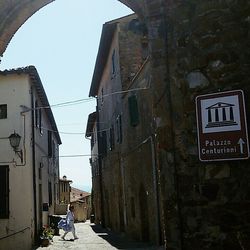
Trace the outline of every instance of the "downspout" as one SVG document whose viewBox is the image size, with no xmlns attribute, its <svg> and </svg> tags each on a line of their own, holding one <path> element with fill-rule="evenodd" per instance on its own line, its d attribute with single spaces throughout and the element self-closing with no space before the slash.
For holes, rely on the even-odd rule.
<svg viewBox="0 0 250 250">
<path fill-rule="evenodd" d="M 169 55 L 168 50 L 169 46 L 168 41 L 168 34 L 167 9 L 167 3 L 163 0 L 159 0 L 160 8 L 160 13 L 157 15 L 160 15 L 160 19 L 162 22 L 160 27 L 158 27 L 158 32 L 162 32 L 163 45 L 165 48 L 165 66 L 166 70 L 165 77 L 165 87 L 160 97 L 155 104 L 156 107 L 164 97 L 167 99 L 169 107 L 169 116 L 171 129 L 170 134 L 171 132 L 171 142 L 174 148 L 175 143 L 173 117 L 173 108 L 171 94 L 170 78 L 169 73 L 170 73 L 168 55 Z M 174 172 L 173 175 L 174 181 L 174 185 L 176 192 L 176 200 L 175 204 L 177 212 L 178 227 L 179 235 L 179 240 L 180 250 L 182 250 L 184 245 L 183 244 L 184 240 L 183 227 L 183 220 L 181 212 L 181 205 L 179 189 L 179 180 L 178 178 L 177 167 L 175 149 L 173 151 L 174 162 L 173 163 Z M 159 184 L 159 196 L 161 208 L 160 209 L 162 216 L 164 216 L 164 212 L 162 204 L 162 199 L 163 199 L 161 191 L 161 182 Z M 163 235 L 164 239 L 163 239 L 166 249 L 168 249 L 165 229 L 165 225 L 163 225 Z M 161 36 L 155 32 L 154 34 L 152 30 L 152 40 L 156 36 Z M 145 16 L 146 22 L 150 27 L 150 22 L 146 14 Z M 145 12 L 147 13 L 149 12 L 148 7 L 146 2 L 145 4 Z M 157 176 L 159 178 L 158 181 L 160 182 L 160 173 L 158 173 Z M 155 164 L 159 166 L 159 163 Z M 158 156 L 156 160 L 158 161 Z"/>
<path fill-rule="evenodd" d="M 103 227 L 105 227 L 105 223 L 104 208 L 104 201 L 102 181 L 102 155 L 99 153 L 101 152 L 100 147 L 100 125 L 99 120 L 98 103 L 98 99 L 97 102 L 96 112 L 97 116 L 97 134 L 98 152 L 98 160 L 99 172 L 99 176 L 100 194 L 100 201 L 101 223 Z"/>
<path fill-rule="evenodd" d="M 161 11 L 163 23 L 163 29 L 164 41 L 165 49 L 166 77 L 166 90 L 167 98 L 169 106 L 170 119 L 171 127 L 171 137 L 173 148 L 174 148 L 173 153 L 174 160 L 173 164 L 174 170 L 174 178 L 176 193 L 176 200 L 177 198 L 176 204 L 178 219 L 180 238 L 180 249 L 183 250 L 184 248 L 184 241 L 183 224 L 183 220 L 181 212 L 181 204 L 179 188 L 179 182 L 177 166 L 176 160 L 175 145 L 174 125 L 173 120 L 174 115 L 173 108 L 171 90 L 170 75 L 169 62 L 168 58 L 169 54 L 168 49 L 169 49 L 168 38 L 168 25 L 167 16 L 166 11 L 167 13 L 167 8 L 166 1 L 160 0 L 161 7 Z"/>
<path fill-rule="evenodd" d="M 31 123 L 32 131 L 32 158 L 33 176 L 33 187 L 34 205 L 34 221 L 35 231 L 34 229 L 35 238 L 37 241 L 38 234 L 37 225 L 38 227 L 37 218 L 37 200 L 36 183 L 36 164 L 35 158 L 36 160 L 35 149 L 35 125 L 34 127 L 35 121 L 34 115 L 35 109 L 34 102 L 33 89 L 31 86 L 31 104 L 32 110 L 31 115 L 32 113 L 32 125 Z"/>
<path fill-rule="evenodd" d="M 154 135 L 152 135 L 149 137 L 151 145 L 152 161 L 152 169 L 153 181 L 153 185 L 155 196 L 155 205 L 157 214 L 156 217 L 156 224 L 157 242 L 159 246 L 162 240 L 161 227 L 161 214 L 160 207 L 159 188 L 159 179 L 157 166 L 156 161 L 156 152 L 155 143 L 155 139 Z"/>
<path fill-rule="evenodd" d="M 124 168 L 123 159 L 120 155 L 120 167 L 121 173 L 122 187 L 123 203 L 123 213 L 124 227 L 124 231 L 126 227 L 127 229 L 127 202 L 125 190 L 125 177 Z"/>
</svg>

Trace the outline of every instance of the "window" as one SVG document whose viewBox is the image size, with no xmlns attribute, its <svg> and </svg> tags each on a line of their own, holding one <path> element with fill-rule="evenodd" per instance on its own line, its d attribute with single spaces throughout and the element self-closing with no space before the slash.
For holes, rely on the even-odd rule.
<svg viewBox="0 0 250 250">
<path fill-rule="evenodd" d="M 9 218 L 9 166 L 0 166 L 0 217 L 1 219 L 5 219 Z"/>
<path fill-rule="evenodd" d="M 48 131 L 48 157 L 51 158 L 52 158 L 53 153 L 52 150 L 53 152 L 52 147 L 52 131 Z"/>
<path fill-rule="evenodd" d="M 118 115 L 117 119 L 116 120 L 116 133 L 117 143 L 122 143 L 122 124 L 121 115 Z"/>
<path fill-rule="evenodd" d="M 139 124 L 139 112 L 138 108 L 137 97 L 136 95 L 133 95 L 129 97 L 128 100 L 129 107 L 130 121 L 131 126 L 135 127 L 136 126 Z"/>
<path fill-rule="evenodd" d="M 97 142 L 97 138 L 96 129 L 97 128 L 93 127 L 93 131 L 94 143 L 96 143 Z"/>
<path fill-rule="evenodd" d="M 48 156 L 49 158 L 53 158 L 54 162 L 56 158 L 56 145 L 54 141 L 52 136 L 53 134 L 53 132 L 52 131 L 48 131 Z"/>
<path fill-rule="evenodd" d="M 40 134 L 43 134 L 42 125 L 42 110 L 43 109 L 39 108 L 39 113 L 38 111 L 39 115 L 39 126 Z"/>
<path fill-rule="evenodd" d="M 38 172 L 39 176 L 39 179 L 42 180 L 42 172 L 43 164 L 44 163 L 40 162 L 39 167 L 39 174 Z"/>
<path fill-rule="evenodd" d="M 107 154 L 107 135 L 106 131 L 102 131 L 101 133 L 100 131 L 100 153 L 102 157 L 106 156 Z"/>
<path fill-rule="evenodd" d="M 35 105 L 35 125 L 38 129 L 39 125 L 39 121 L 38 116 L 39 118 L 39 112 L 38 103 L 36 100 Z"/>
<path fill-rule="evenodd" d="M 99 175 L 99 168 L 98 161 L 95 160 L 92 165 L 92 176 L 94 177 Z"/>
<path fill-rule="evenodd" d="M 97 141 L 97 136 L 96 135 L 95 128 L 93 128 L 91 135 L 91 148 L 92 150 L 94 146 Z"/>
<path fill-rule="evenodd" d="M 109 150 L 112 151 L 113 150 L 115 145 L 114 140 L 114 127 L 113 124 L 109 130 Z"/>
<path fill-rule="evenodd" d="M 112 68 L 111 72 L 112 78 L 115 76 L 116 72 L 115 57 L 115 53 L 116 55 L 115 50 L 113 50 L 112 57 Z"/>
<path fill-rule="evenodd" d="M 56 162 L 56 159 L 57 157 L 56 158 L 57 154 L 56 156 L 57 146 L 56 144 L 53 140 L 52 142 L 52 155 L 54 163 Z"/>
<path fill-rule="evenodd" d="M 0 119 L 6 119 L 7 117 L 7 104 L 1 104 L 0 107 Z"/>
<path fill-rule="evenodd" d="M 42 127 L 42 109 L 43 108 L 39 107 L 37 100 L 35 103 L 35 125 L 38 129 L 39 127 L 40 133 L 41 134 L 43 134 Z"/>
<path fill-rule="evenodd" d="M 104 89 L 102 87 L 101 92 L 101 104 L 105 103 L 104 102 Z"/>
<path fill-rule="evenodd" d="M 92 134 L 91 137 L 91 149 L 93 149 L 94 145 L 94 134 Z"/>
<path fill-rule="evenodd" d="M 48 182 L 48 190 L 49 202 L 49 206 L 53 205 L 52 204 L 52 187 L 51 182 Z"/>
<path fill-rule="evenodd" d="M 134 197 L 131 197 L 131 214 L 132 218 L 135 218 L 135 201 Z"/>
</svg>

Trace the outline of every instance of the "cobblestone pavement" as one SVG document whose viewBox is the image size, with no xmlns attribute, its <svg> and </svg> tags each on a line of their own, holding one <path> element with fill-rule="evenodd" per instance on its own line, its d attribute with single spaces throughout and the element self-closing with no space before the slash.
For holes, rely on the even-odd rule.
<svg viewBox="0 0 250 250">
<path fill-rule="evenodd" d="M 104 250 L 123 249 L 138 250 L 136 249 L 143 250 L 161 250 L 164 248 L 159 248 L 155 246 L 150 246 L 144 243 L 139 242 L 135 242 L 121 235 L 116 234 L 103 228 L 98 225 L 92 224 L 88 221 L 84 223 L 77 223 L 75 224 L 77 236 L 80 238 L 74 241 L 73 242 L 73 237 L 71 232 L 66 235 L 66 239 L 65 241 L 61 239 L 61 236 L 53 236 L 53 242 L 47 247 L 39 247 L 35 249 L 40 250 L 54 250 L 68 249 L 91 250 Z M 63 230 L 60 229 L 60 235 L 63 235 Z"/>
</svg>

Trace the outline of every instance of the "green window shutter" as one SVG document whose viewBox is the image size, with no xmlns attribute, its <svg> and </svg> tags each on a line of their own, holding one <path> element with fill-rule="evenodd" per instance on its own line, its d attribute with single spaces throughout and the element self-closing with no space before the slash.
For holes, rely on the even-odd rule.
<svg viewBox="0 0 250 250">
<path fill-rule="evenodd" d="M 137 99 L 136 95 L 133 95 L 129 97 L 128 100 L 129 107 L 130 121 L 131 126 L 135 127 L 136 126 L 139 124 L 139 115 Z"/>
</svg>

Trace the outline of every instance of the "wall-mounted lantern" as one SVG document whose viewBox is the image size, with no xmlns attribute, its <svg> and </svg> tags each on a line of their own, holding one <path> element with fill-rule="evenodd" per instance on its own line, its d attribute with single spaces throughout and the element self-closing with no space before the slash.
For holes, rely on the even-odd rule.
<svg viewBox="0 0 250 250">
<path fill-rule="evenodd" d="M 21 136 L 15 132 L 9 136 L 10 145 L 11 145 L 14 151 L 20 158 L 22 163 L 23 163 L 23 154 L 22 150 L 18 150 L 19 145 L 21 140 Z"/>
</svg>

